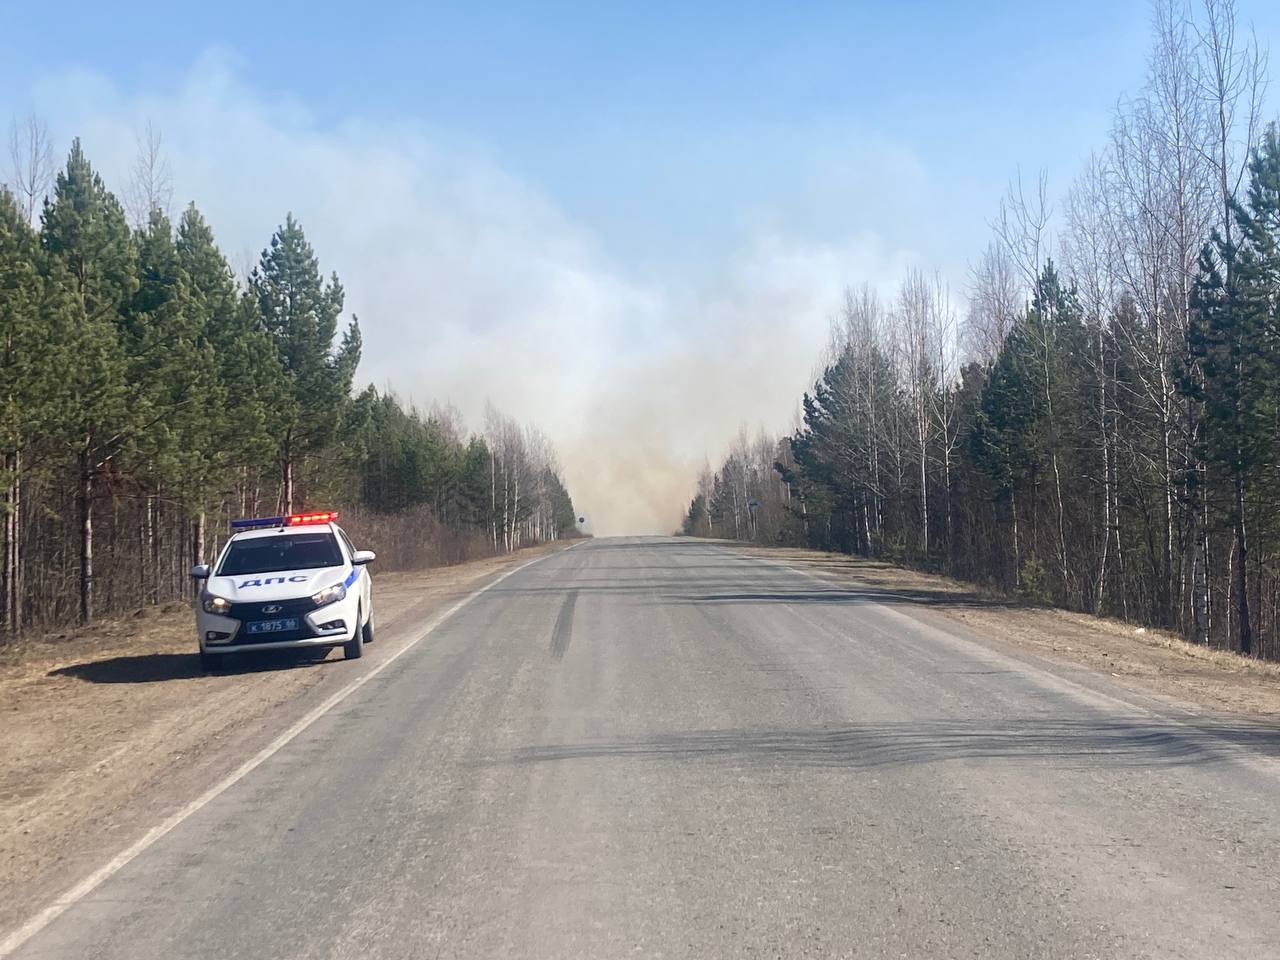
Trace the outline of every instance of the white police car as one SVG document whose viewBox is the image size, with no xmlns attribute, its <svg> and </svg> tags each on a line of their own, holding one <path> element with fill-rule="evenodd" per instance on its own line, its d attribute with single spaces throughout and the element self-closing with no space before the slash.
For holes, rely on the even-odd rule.
<svg viewBox="0 0 1280 960">
<path fill-rule="evenodd" d="M 233 521 L 234 533 L 213 566 L 196 565 L 190 574 L 203 584 L 198 597 L 196 615 L 201 665 L 207 670 L 214 669 L 226 655 L 274 649 L 342 646 L 346 659 L 360 658 L 363 644 L 374 640 L 371 579 L 365 567 L 376 558 L 374 552 L 355 549 L 344 531 L 336 525 L 337 513 L 327 512 Z"/>
</svg>

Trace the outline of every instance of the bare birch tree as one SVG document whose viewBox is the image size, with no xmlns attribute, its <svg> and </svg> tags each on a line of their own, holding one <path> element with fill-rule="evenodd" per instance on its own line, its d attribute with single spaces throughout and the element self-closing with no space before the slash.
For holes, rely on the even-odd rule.
<svg viewBox="0 0 1280 960">
<path fill-rule="evenodd" d="M 1095 430 L 1092 440 L 1101 461 L 1100 494 L 1096 512 L 1096 532 L 1093 539 L 1092 612 L 1101 614 L 1105 604 L 1108 569 L 1114 535 L 1116 556 L 1121 554 L 1120 525 L 1112 521 L 1118 511 L 1113 474 L 1114 449 L 1112 403 L 1113 388 L 1110 367 L 1113 352 L 1108 349 L 1109 321 L 1115 310 L 1117 294 L 1115 275 L 1112 265 L 1116 254 L 1107 225 L 1108 210 L 1107 177 L 1103 159 L 1094 155 L 1070 190 L 1066 207 L 1067 225 L 1062 244 L 1064 259 L 1076 284 L 1089 334 L 1088 365 L 1092 371 L 1095 394 L 1092 404 Z"/>
<path fill-rule="evenodd" d="M 1003 243 L 993 239 L 970 273 L 968 295 L 969 305 L 961 332 L 961 342 L 967 357 L 984 363 L 993 363 L 1026 301 L 1025 286 Z"/>
<path fill-rule="evenodd" d="M 157 211 L 168 216 L 173 190 L 171 168 L 163 150 L 163 135 L 148 118 L 144 128 L 135 135 L 135 155 L 128 195 L 128 209 L 135 226 L 142 228 L 149 222 L 152 213 Z"/>
<path fill-rule="evenodd" d="M 32 111 L 20 120 L 14 120 L 11 124 L 9 143 L 10 167 L 10 185 L 29 224 L 34 225 L 39 211 L 53 183 L 54 165 L 52 142 L 47 125 Z"/>
</svg>

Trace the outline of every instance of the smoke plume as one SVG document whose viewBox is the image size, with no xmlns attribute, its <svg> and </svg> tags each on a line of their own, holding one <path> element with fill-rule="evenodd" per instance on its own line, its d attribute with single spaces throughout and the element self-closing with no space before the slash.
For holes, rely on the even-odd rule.
<svg viewBox="0 0 1280 960">
<path fill-rule="evenodd" d="M 480 150 L 407 126 L 372 125 L 357 118 L 323 126 L 295 102 L 266 100 L 246 88 L 226 60 L 212 55 L 194 67 L 183 85 L 160 96 L 125 96 L 96 75 L 72 74 L 45 79 L 30 98 L 64 148 L 76 134 L 115 192 L 126 195 L 139 132 L 149 123 L 160 133 L 177 206 L 192 200 L 202 209 L 233 265 L 246 270 L 289 211 L 301 221 L 326 270 L 338 272 L 364 331 L 364 359 L 358 377 L 427 407 L 433 400 L 458 406 L 472 429 L 479 428 L 486 399 L 520 420 L 537 424 L 556 445 L 574 501 L 597 534 L 670 532 L 676 525 L 704 462 L 716 459 L 739 427 L 788 430 L 846 281 L 896 277 L 911 259 L 868 234 L 820 244 L 796 242 L 780 232 L 753 231 L 707 261 L 692 283 L 664 284 L 613 258 L 587 226 L 573 221 L 553 199 Z"/>
</svg>

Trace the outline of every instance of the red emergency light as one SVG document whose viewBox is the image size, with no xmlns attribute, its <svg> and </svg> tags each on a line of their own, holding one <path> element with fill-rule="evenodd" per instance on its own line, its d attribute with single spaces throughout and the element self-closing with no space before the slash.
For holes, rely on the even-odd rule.
<svg viewBox="0 0 1280 960">
<path fill-rule="evenodd" d="M 290 515 L 285 518 L 285 526 L 296 526 L 329 523 L 337 520 L 339 515 L 337 511 Z"/>
</svg>

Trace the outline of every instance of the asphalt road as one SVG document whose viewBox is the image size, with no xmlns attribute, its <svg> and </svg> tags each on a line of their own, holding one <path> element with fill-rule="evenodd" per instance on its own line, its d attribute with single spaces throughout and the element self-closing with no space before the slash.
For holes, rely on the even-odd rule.
<svg viewBox="0 0 1280 960">
<path fill-rule="evenodd" d="M 1239 725 L 1182 719 L 1111 690 L 1105 678 L 1049 668 L 947 629 L 918 602 L 830 584 L 709 543 L 648 539 L 591 541 L 533 564 L 476 598 L 368 683 L 65 912 L 16 952 L 19 958 L 354 958 L 1121 957 L 1280 957 L 1280 752 L 1275 734 Z M 369 661 L 325 668 L 364 670 Z"/>
</svg>

